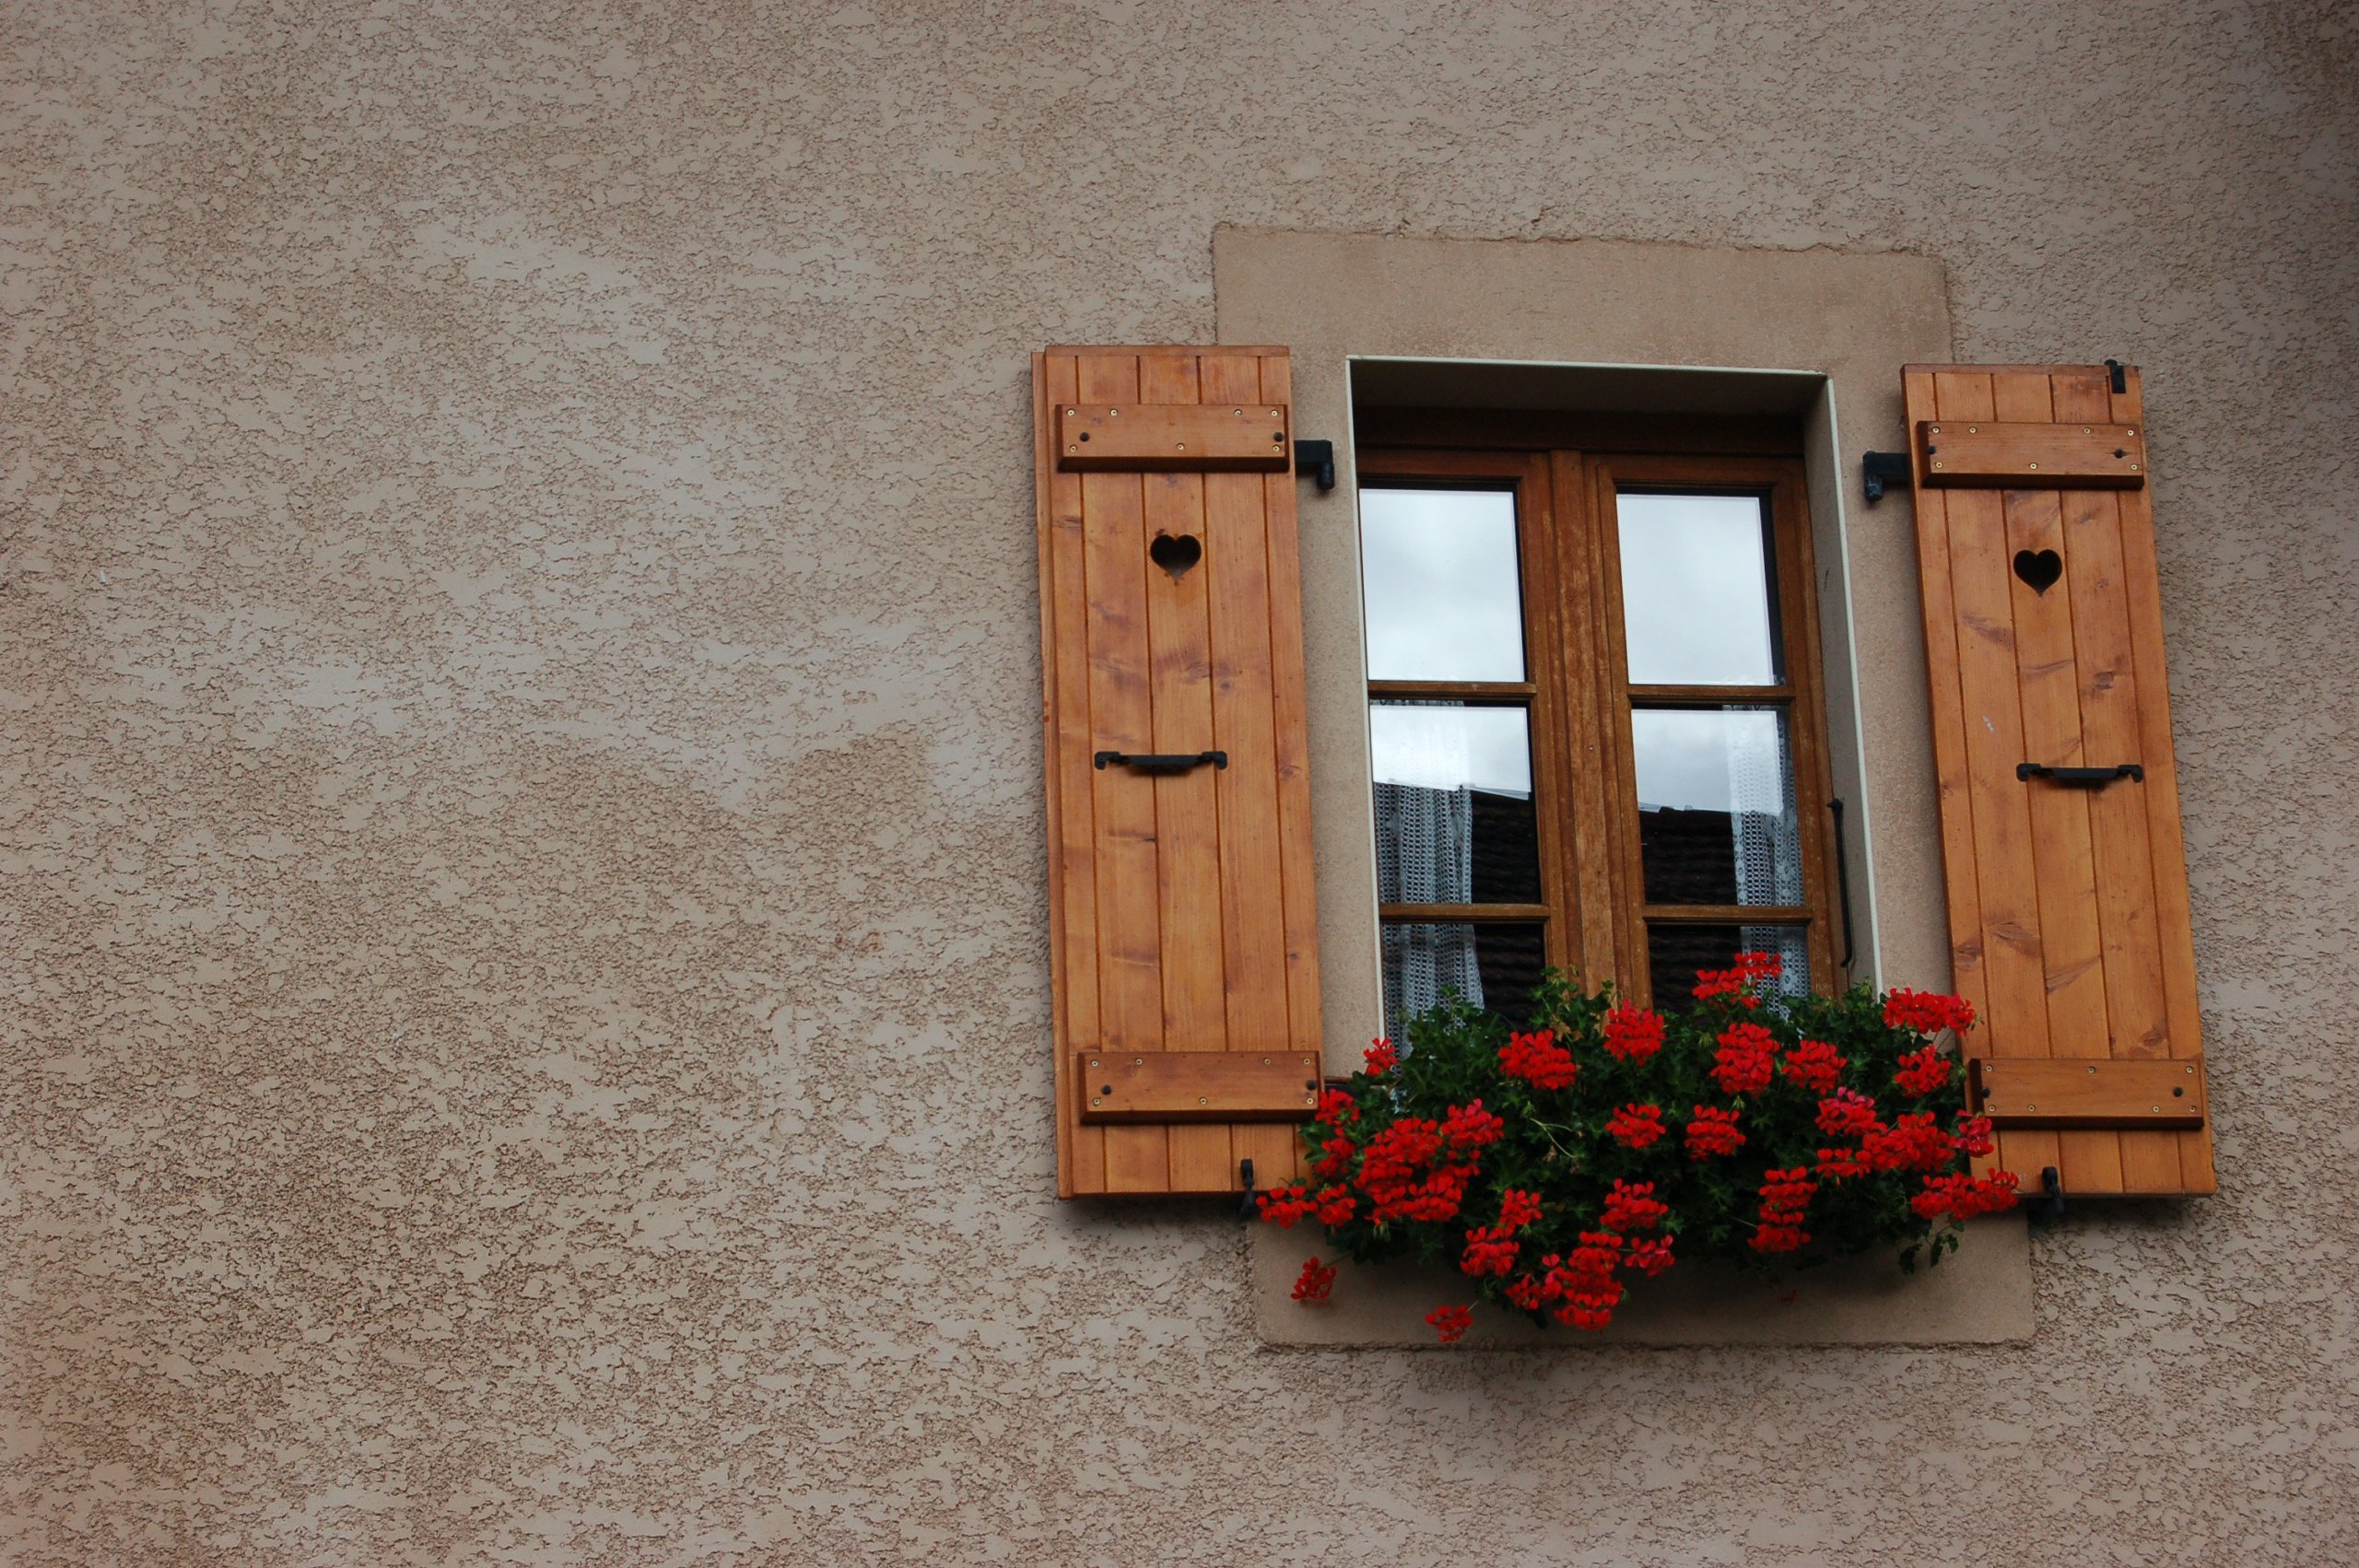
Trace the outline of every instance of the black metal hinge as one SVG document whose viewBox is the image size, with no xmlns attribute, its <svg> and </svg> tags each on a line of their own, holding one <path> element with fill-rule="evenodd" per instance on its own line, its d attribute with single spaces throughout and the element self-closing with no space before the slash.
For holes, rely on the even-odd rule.
<svg viewBox="0 0 2359 1568">
<path fill-rule="evenodd" d="M 1297 440 L 1294 443 L 1297 474 L 1314 476 L 1319 488 L 1323 491 L 1334 489 L 1336 483 L 1336 474 L 1332 442 L 1325 439 Z"/>
<path fill-rule="evenodd" d="M 1911 457 L 1907 452 L 1871 451 L 1863 453 L 1862 469 L 1866 499 L 1871 504 L 1880 501 L 1888 485 L 1905 483 L 1912 476 Z"/>
</svg>

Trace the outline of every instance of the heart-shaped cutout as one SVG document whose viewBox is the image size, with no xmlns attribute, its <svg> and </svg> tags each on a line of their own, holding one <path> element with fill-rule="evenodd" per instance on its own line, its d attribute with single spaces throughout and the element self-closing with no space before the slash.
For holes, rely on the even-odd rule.
<svg viewBox="0 0 2359 1568">
<path fill-rule="evenodd" d="M 1202 559 L 1203 549 L 1200 540 L 1192 534 L 1174 535 L 1159 532 L 1150 544 L 1150 558 L 1177 582 Z"/>
<path fill-rule="evenodd" d="M 2017 552 L 2013 559 L 2013 571 L 2018 578 L 2042 595 L 2062 577 L 2063 566 L 2060 556 L 2055 549 L 2046 549 L 2036 552 L 2026 549 Z"/>
</svg>

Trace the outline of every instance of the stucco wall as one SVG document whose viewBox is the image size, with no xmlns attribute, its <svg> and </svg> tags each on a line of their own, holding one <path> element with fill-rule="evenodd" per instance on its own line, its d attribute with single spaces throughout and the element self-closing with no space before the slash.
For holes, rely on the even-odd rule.
<svg viewBox="0 0 2359 1568">
<path fill-rule="evenodd" d="M 2359 1557 L 2353 1059 L 2359 540 L 2352 517 L 2359 40 L 2346 6 L 1379 7 L 1360 5 L 23 4 L 1 17 L 0 968 L 0 1557 L 18 1562 L 2326 1562 Z M 2144 366 L 2223 1196 L 2189 1206 L 2080 1213 L 2034 1241 L 2038 1339 L 1972 1351 L 1729 1349 L 1463 1356 L 1263 1350 L 1251 1330 L 1239 1228 L 1195 1208 L 1098 1212 L 1053 1203 L 1026 353 L 1046 342 L 1209 339 L 1213 234 L 1221 226 L 1922 252 L 1946 266 L 1962 357 L 2122 357 Z"/>
</svg>

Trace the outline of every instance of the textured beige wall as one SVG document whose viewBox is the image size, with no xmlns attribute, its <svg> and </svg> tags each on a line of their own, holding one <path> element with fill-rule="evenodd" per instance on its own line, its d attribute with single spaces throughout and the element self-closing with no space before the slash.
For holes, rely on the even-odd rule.
<svg viewBox="0 0 2359 1568">
<path fill-rule="evenodd" d="M 0 897 L 7 997 L 0 1020 L 0 1558 L 13 1562 L 2340 1562 L 2359 1556 L 2359 1269 L 2352 1251 L 2354 878 L 2353 374 L 2359 52 L 2347 6 L 1398 6 L 86 3 L 19 0 L 0 14 Z M 1947 268 L 1958 351 L 1986 360 L 2119 356 L 2145 366 L 2223 1187 L 2216 1201 L 2076 1215 L 2035 1241 L 2038 1339 L 1960 1350 L 1677 1349 L 1578 1356 L 1263 1351 L 1233 1221 L 1180 1206 L 1107 1214 L 1052 1202 L 1026 352 L 1047 341 L 1208 338 L 1215 227 L 1922 252 Z"/>
</svg>

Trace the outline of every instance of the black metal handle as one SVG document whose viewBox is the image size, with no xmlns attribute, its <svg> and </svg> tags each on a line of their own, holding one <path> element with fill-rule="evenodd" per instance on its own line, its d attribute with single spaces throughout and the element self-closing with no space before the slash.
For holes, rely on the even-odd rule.
<svg viewBox="0 0 2359 1568">
<path fill-rule="evenodd" d="M 2107 766 L 2053 766 L 2025 762 L 2018 765 L 2016 772 L 2019 780 L 2027 781 L 2044 777 L 2065 786 L 2083 788 L 2100 788 L 2122 778 L 2142 782 L 2144 776 L 2142 766 L 2134 762 Z"/>
<path fill-rule="evenodd" d="M 1208 750 L 1196 754 L 1126 754 L 1111 751 L 1099 751 L 1095 754 L 1095 766 L 1101 771 L 1109 766 L 1124 766 L 1144 772 L 1183 772 L 1206 764 L 1225 769 L 1228 764 L 1225 750 Z"/>
</svg>

